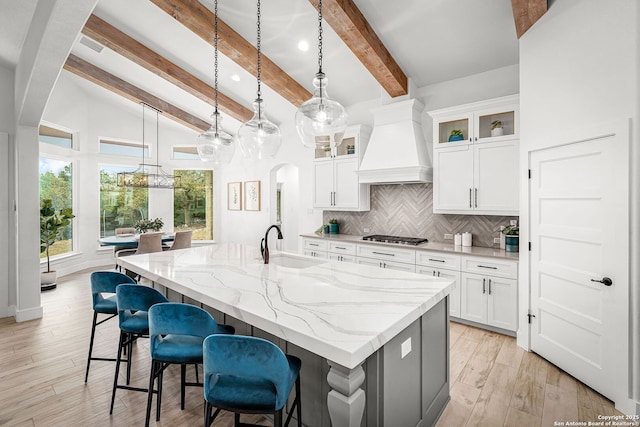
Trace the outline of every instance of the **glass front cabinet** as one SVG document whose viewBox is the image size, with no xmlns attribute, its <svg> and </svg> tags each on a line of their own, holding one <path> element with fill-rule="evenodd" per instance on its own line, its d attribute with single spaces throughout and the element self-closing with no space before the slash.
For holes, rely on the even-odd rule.
<svg viewBox="0 0 640 427">
<path fill-rule="evenodd" d="M 519 215 L 519 99 L 518 94 L 429 112 L 433 120 L 433 213 L 440 213 L 494 215 Z"/>
</svg>

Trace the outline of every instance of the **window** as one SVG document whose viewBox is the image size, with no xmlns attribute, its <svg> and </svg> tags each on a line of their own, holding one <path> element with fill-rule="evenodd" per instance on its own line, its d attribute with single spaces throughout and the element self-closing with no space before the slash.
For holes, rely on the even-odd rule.
<svg viewBox="0 0 640 427">
<path fill-rule="evenodd" d="M 40 142 L 51 144 L 66 148 L 73 148 L 73 137 L 72 133 L 58 129 L 53 128 L 45 125 L 39 125 L 39 138 Z"/>
<path fill-rule="evenodd" d="M 114 166 L 108 166 L 102 165 L 100 168 L 100 237 L 105 237 L 115 235 L 115 228 L 128 227 L 132 227 L 139 219 L 147 218 L 148 206 L 148 189 L 144 188 L 129 188 L 117 186 L 117 173 L 123 171 L 132 171 L 136 169 L 132 167 Z"/>
<path fill-rule="evenodd" d="M 143 158 L 150 158 L 149 145 L 136 142 L 131 142 L 111 140 L 101 139 L 100 142 L 100 153 L 107 154 Z"/>
<path fill-rule="evenodd" d="M 182 177 L 182 188 L 174 189 L 174 231 L 193 230 L 193 240 L 213 240 L 213 171 L 209 170 L 174 170 L 174 175 Z"/>
<path fill-rule="evenodd" d="M 51 199 L 56 212 L 64 208 L 73 208 L 73 201 L 72 176 L 73 170 L 71 161 L 60 160 L 44 157 L 40 157 L 39 162 L 39 172 L 40 202 L 46 199 Z M 73 251 L 73 223 L 61 230 L 60 236 L 60 240 L 56 241 L 49 249 L 50 256 L 59 255 Z M 45 258 L 47 254 L 41 253 L 40 258 Z"/>
<path fill-rule="evenodd" d="M 192 146 L 174 146 L 172 150 L 173 154 L 173 159 L 178 160 L 200 160 L 200 158 L 196 147 Z"/>
</svg>

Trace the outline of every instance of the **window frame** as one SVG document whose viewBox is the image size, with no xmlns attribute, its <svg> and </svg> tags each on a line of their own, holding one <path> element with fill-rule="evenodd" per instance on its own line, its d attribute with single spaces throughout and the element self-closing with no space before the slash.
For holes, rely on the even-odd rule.
<svg viewBox="0 0 640 427">
<path fill-rule="evenodd" d="M 208 240 L 192 240 L 196 244 L 208 244 L 215 243 L 216 230 L 219 229 L 218 217 L 220 216 L 216 209 L 217 199 L 216 195 L 217 193 L 217 182 L 215 169 L 204 167 L 173 167 L 170 172 L 175 175 L 176 171 L 204 171 L 212 173 L 212 182 L 211 189 L 213 200 L 211 209 L 212 221 L 212 239 Z M 175 212 L 175 189 L 173 190 L 172 205 L 172 212 Z M 172 217 L 174 232 L 176 227 L 175 222 Z"/>
</svg>

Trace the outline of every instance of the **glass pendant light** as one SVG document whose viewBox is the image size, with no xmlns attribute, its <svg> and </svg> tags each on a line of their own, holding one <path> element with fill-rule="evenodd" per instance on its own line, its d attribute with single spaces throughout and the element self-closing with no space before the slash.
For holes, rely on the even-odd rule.
<svg viewBox="0 0 640 427">
<path fill-rule="evenodd" d="M 318 63 L 319 69 L 313 81 L 314 91 L 312 98 L 303 103 L 296 113 L 295 119 L 297 131 L 304 145 L 311 148 L 323 149 L 328 146 L 333 147 L 340 145 L 347 125 L 348 116 L 344 107 L 336 101 L 330 99 L 327 93 L 328 80 L 322 70 L 322 0 L 318 1 Z"/>
<path fill-rule="evenodd" d="M 243 151 L 246 158 L 257 160 L 275 156 L 279 149 L 281 144 L 281 135 L 278 127 L 268 119 L 264 112 L 264 104 L 261 98 L 261 53 L 260 0 L 257 3 L 257 97 L 253 103 L 254 115 L 249 121 L 242 124 L 238 131 L 238 137 Z"/>
<path fill-rule="evenodd" d="M 233 143 L 233 137 L 222 129 L 221 124 L 222 118 L 218 110 L 218 0 L 215 0 L 214 5 L 214 67 L 215 71 L 214 88 L 214 112 L 211 117 L 213 123 L 209 129 L 197 137 L 197 147 L 198 153 L 202 161 L 209 162 L 216 166 L 226 165 L 230 163 L 235 152 L 235 148 L 236 144 Z"/>
</svg>

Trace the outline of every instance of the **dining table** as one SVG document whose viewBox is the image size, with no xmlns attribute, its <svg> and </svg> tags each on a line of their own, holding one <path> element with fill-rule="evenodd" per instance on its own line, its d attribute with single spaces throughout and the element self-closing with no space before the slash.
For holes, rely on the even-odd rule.
<svg viewBox="0 0 640 427">
<path fill-rule="evenodd" d="M 115 246 L 131 248 L 136 248 L 138 245 L 140 234 L 121 234 L 113 236 L 103 237 L 98 239 L 100 245 L 105 246 Z M 173 241 L 175 237 L 175 233 L 162 233 L 162 242 L 165 243 Z"/>
</svg>

